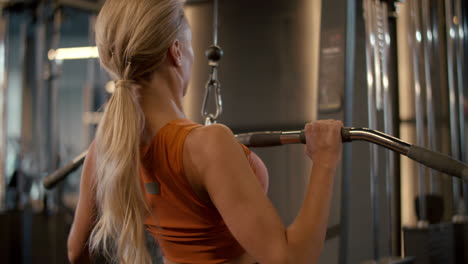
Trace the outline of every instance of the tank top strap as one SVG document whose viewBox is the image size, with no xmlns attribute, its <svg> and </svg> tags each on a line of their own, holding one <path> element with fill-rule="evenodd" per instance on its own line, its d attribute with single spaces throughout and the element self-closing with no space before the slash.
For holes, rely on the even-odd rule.
<svg viewBox="0 0 468 264">
<path fill-rule="evenodd" d="M 177 149 L 183 148 L 183 145 L 187 136 L 192 130 L 204 126 L 187 119 L 179 119 L 169 122 L 160 133 L 166 136 L 173 137 L 176 144 L 173 146 Z M 241 146 L 245 155 L 249 157 L 251 150 L 243 144 L 239 143 Z M 178 157 L 173 157 L 176 158 Z"/>
<path fill-rule="evenodd" d="M 161 130 L 161 134 L 167 133 L 175 135 L 181 137 L 186 137 L 193 129 L 204 126 L 202 125 L 194 122 L 188 119 L 177 119 L 172 121 L 171 121 L 164 126 Z"/>
<path fill-rule="evenodd" d="M 165 157 L 170 170 L 177 175 L 184 175 L 183 164 L 183 149 L 185 141 L 188 135 L 192 130 L 203 126 L 186 119 L 179 119 L 170 122 L 163 127 L 159 132 L 157 136 L 156 144 L 159 149 L 157 153 L 162 153 Z"/>
</svg>

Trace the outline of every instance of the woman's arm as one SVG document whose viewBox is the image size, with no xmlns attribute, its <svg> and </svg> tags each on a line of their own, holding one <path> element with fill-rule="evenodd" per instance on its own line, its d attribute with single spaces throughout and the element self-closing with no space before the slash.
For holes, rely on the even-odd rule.
<svg viewBox="0 0 468 264">
<path fill-rule="evenodd" d="M 306 127 L 306 135 L 308 140 L 307 153 L 314 161 L 308 189 L 304 203 L 294 222 L 287 229 L 283 224 L 276 210 L 262 189 L 241 149 L 229 129 L 220 125 L 211 126 L 194 130 L 188 137 L 184 148 L 185 156 L 190 157 L 187 172 L 193 174 L 186 176 L 198 178 L 202 183 L 233 235 L 251 256 L 261 263 L 267 264 L 286 263 L 315 263 L 320 255 L 324 241 L 333 186 L 335 171 L 341 155 L 341 140 L 340 131 L 342 126 L 341 122 L 333 121 L 320 121 Z"/>
<path fill-rule="evenodd" d="M 71 263 L 90 263 L 90 256 L 87 243 L 91 232 L 95 222 L 96 212 L 95 194 L 93 191 L 93 180 L 95 169 L 95 149 L 94 144 L 91 144 L 88 154 L 86 158 L 82 172 L 80 184 L 80 190 L 79 199 L 74 219 L 68 239 L 67 245 L 68 249 L 68 258 Z"/>
<path fill-rule="evenodd" d="M 268 191 L 269 185 L 269 178 L 268 171 L 265 165 L 258 155 L 255 152 L 251 151 L 249 155 L 247 157 L 251 168 L 253 169 L 256 176 L 261 186 L 265 193 L 269 192 Z"/>
</svg>

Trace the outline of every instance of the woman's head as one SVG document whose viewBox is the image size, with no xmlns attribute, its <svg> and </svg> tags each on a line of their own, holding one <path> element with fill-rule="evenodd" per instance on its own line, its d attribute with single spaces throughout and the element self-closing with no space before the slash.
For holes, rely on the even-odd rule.
<svg viewBox="0 0 468 264">
<path fill-rule="evenodd" d="M 96 24 L 96 40 L 102 65 L 107 69 L 114 79 L 120 80 L 145 81 L 150 79 L 152 74 L 158 70 L 168 60 L 167 55 L 176 55 L 169 49 L 176 45 L 180 48 L 188 48 L 189 42 L 185 40 L 189 28 L 183 10 L 183 2 L 179 0 L 107 0 L 104 5 L 98 17 Z M 173 63 L 179 62 L 172 58 Z"/>
<path fill-rule="evenodd" d="M 152 79 L 155 73 L 170 68 L 181 80 L 180 84 L 185 92 L 193 59 L 193 54 L 190 42 L 191 33 L 183 11 L 183 4 L 181 0 L 107 0 L 98 17 L 96 24 L 96 37 L 101 63 L 117 81 L 115 91 L 107 104 L 97 131 L 95 142 L 97 169 L 95 179 L 96 202 L 99 212 L 97 221 L 90 238 L 90 247 L 93 252 L 100 250 L 104 255 L 118 263 L 150 263 L 149 255 L 146 249 L 144 233 L 144 216 L 148 211 L 140 180 L 140 145 L 141 135 L 144 125 L 144 119 L 135 89 L 141 84 Z"/>
</svg>

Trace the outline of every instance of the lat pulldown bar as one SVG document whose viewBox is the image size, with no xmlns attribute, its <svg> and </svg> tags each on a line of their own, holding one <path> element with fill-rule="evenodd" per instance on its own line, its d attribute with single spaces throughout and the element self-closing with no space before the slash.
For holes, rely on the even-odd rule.
<svg viewBox="0 0 468 264">
<path fill-rule="evenodd" d="M 467 165 L 444 154 L 409 144 L 397 138 L 393 137 L 381 132 L 365 128 L 342 128 L 342 136 L 343 142 L 360 141 L 366 141 L 386 148 L 408 157 L 431 168 L 458 178 L 468 182 L 468 167 Z M 294 131 L 292 132 L 258 132 L 236 135 L 237 139 L 242 143 L 250 147 L 264 147 L 281 145 L 286 144 L 305 143 L 304 131 Z"/>
<path fill-rule="evenodd" d="M 431 168 L 468 182 L 468 165 L 454 159 L 444 154 L 409 144 L 399 139 L 378 131 L 365 128 L 342 128 L 342 138 L 343 142 L 360 141 L 366 141 L 386 148 L 408 157 Z M 279 131 L 277 132 L 261 132 L 245 133 L 236 135 L 237 140 L 248 147 L 268 147 L 289 144 L 305 144 L 306 142 L 304 131 Z M 88 152 L 84 152 L 71 162 L 43 179 L 43 184 L 45 188 L 50 189 L 63 180 L 71 173 L 79 168 L 83 163 L 87 153 Z"/>
</svg>

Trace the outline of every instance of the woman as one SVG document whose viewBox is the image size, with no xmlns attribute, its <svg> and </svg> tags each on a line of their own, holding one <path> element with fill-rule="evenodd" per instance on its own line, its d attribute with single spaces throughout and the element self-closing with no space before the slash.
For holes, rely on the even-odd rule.
<svg viewBox="0 0 468 264">
<path fill-rule="evenodd" d="M 267 263 L 316 263 L 323 246 L 335 172 L 341 154 L 340 121 L 321 121 L 306 125 L 306 153 L 313 161 L 309 187 L 301 210 L 293 223 L 286 228 L 265 193 L 268 180 L 265 167 L 259 158 L 237 142 L 229 129 L 223 125 L 201 126 L 186 119 L 182 106 L 182 99 L 187 90 L 193 59 L 190 28 L 183 13 L 183 3 L 179 0 L 107 0 L 99 15 L 96 26 L 96 39 L 102 64 L 116 81 L 116 90 L 108 104 L 83 169 L 79 202 L 68 242 L 69 258 L 72 263 L 87 263 L 92 253 L 98 251 L 117 263 L 151 263 L 145 244 L 144 233 L 145 228 L 157 239 L 163 251 L 166 263 L 225 263 L 236 264 Z"/>
</svg>

